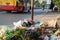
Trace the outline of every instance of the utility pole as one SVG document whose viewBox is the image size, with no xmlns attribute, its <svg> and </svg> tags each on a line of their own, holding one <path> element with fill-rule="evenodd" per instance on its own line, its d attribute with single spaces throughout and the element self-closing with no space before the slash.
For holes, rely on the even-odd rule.
<svg viewBox="0 0 60 40">
<path fill-rule="evenodd" d="M 34 0 L 31 0 L 31 19 L 34 20 Z"/>
</svg>

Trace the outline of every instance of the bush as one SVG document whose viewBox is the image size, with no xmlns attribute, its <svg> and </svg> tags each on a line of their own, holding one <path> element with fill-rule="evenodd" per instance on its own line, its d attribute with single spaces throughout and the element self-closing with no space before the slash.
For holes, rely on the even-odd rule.
<svg viewBox="0 0 60 40">
<path fill-rule="evenodd" d="M 9 32 L 9 31 L 6 32 L 6 34 L 8 34 L 8 35 L 6 35 L 6 39 L 5 40 L 25 40 L 25 38 L 24 38 L 23 33 L 25 29 L 19 29 L 19 28 L 17 28 Z M 8 36 L 9 35 L 9 36 Z"/>
</svg>

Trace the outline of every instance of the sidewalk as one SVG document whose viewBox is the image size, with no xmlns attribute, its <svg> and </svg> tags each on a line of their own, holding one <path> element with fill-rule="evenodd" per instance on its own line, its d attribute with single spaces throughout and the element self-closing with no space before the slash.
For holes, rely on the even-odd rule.
<svg viewBox="0 0 60 40">
<path fill-rule="evenodd" d="M 42 13 L 46 12 L 44 13 L 48 12 L 51 12 L 53 10 L 47 9 L 42 10 L 44 9 L 34 9 L 34 13 L 38 13 L 38 12 Z"/>
<path fill-rule="evenodd" d="M 43 14 L 43 13 L 39 15 L 35 15 L 34 17 L 34 21 L 35 20 L 45 21 L 56 20 L 57 17 L 60 17 L 60 13 L 54 12 L 49 13 Z"/>
</svg>

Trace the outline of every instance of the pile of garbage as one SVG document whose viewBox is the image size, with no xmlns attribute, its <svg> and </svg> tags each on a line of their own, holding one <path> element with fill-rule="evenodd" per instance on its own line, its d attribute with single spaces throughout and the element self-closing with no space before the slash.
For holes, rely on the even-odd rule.
<svg viewBox="0 0 60 40">
<path fill-rule="evenodd" d="M 8 26 L 0 26 L 0 40 L 42 40 L 41 35 L 43 35 L 41 34 L 41 28 L 35 28 L 32 30 L 32 29 L 19 28 L 17 27 L 17 28 L 11 30 L 11 29 L 10 30 Z M 52 30 L 49 29 L 46 29 L 46 31 L 45 32 L 52 33 Z M 56 35 L 60 32 L 60 29 L 57 30 L 54 34 L 56 34 Z M 4 28 L 4 27 L 6 27 Z M 5 28 L 7 28 L 5 29 Z"/>
<path fill-rule="evenodd" d="M 38 40 L 38 39 L 41 39 L 39 37 L 40 36 L 40 33 L 38 33 L 36 29 L 32 30 L 32 29 L 25 29 L 25 28 L 16 28 L 16 29 L 12 29 L 13 30 L 9 29 L 9 27 L 6 26 L 7 29 L 5 30 L 5 28 L 2 28 L 5 27 L 5 26 L 2 27 L 2 25 L 0 29 L 0 40 L 32 40 L 33 39 L 33 40 Z"/>
<path fill-rule="evenodd" d="M 37 21 L 29 20 L 23 19 L 25 20 L 19 20 L 18 22 L 14 22 L 13 25 L 16 27 L 14 28 L 18 27 L 21 28 L 28 27 L 32 27 L 39 26 L 40 25 L 40 21 Z"/>
<path fill-rule="evenodd" d="M 20 20 L 17 22 L 13 22 L 14 27 L 16 28 L 17 27 L 21 28 L 28 27 L 51 27 L 55 28 L 57 24 L 57 22 L 60 23 L 56 20 L 44 21 L 42 22 L 37 20 L 33 21 L 34 20 L 23 19 L 25 20 Z"/>
<path fill-rule="evenodd" d="M 13 26 L 14 25 L 12 28 L 14 29 L 9 28 L 9 26 L 3 25 L 5 26 L 0 26 L 0 40 L 40 40 L 44 39 L 39 36 L 41 36 L 44 29 L 45 28 L 46 29 L 45 32 L 53 33 L 52 32 L 52 30 L 51 29 L 47 29 L 44 27 L 54 27 L 55 29 L 56 21 L 56 20 L 49 21 L 47 22 L 43 22 L 30 20 L 24 19 L 25 20 L 20 20 L 17 22 L 13 22 Z M 60 33 L 60 29 L 56 30 L 54 33 L 56 36 L 58 33 L 59 31 Z M 44 33 L 43 32 L 43 34 L 44 34 Z"/>
</svg>

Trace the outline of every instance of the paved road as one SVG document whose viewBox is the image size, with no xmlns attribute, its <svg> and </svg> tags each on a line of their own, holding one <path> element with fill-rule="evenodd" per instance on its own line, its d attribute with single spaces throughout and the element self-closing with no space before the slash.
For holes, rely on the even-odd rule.
<svg viewBox="0 0 60 40">
<path fill-rule="evenodd" d="M 15 13 L 7 13 L 3 11 L 4 12 L 0 12 L 0 25 L 9 25 L 13 23 L 14 22 L 21 20 L 30 18 L 30 13 L 17 13 L 19 14 Z M 53 13 L 41 12 L 41 10 L 39 8 L 37 12 L 37 8 L 34 12 L 35 14 L 34 19 L 37 20 L 43 21 L 44 20 L 49 20 L 56 19 L 57 16 L 60 16 L 60 14 L 58 13 Z"/>
<path fill-rule="evenodd" d="M 0 12 L 0 25 L 7 25 L 11 24 L 16 21 L 26 19 L 30 17 L 30 14 L 26 13 L 27 14 L 23 13 L 24 14 L 20 13 L 21 14 L 12 13 Z"/>
</svg>

